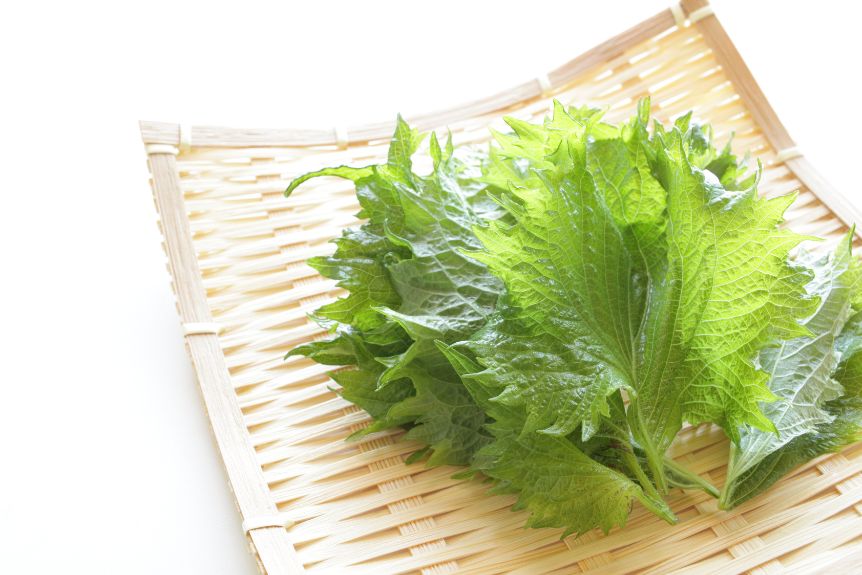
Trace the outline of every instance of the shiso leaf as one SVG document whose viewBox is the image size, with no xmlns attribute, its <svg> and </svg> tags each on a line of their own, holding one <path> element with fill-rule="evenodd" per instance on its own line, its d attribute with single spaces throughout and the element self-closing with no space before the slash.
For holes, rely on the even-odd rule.
<svg viewBox="0 0 862 575">
<path fill-rule="evenodd" d="M 354 345 L 363 345 L 375 352 L 373 363 L 355 361 L 356 356 L 342 355 L 343 364 L 357 367 L 337 374 L 336 381 L 343 382 L 343 396 L 363 407 L 373 404 L 375 422 L 358 435 L 406 424 L 411 427 L 406 437 L 428 444 L 428 464 L 468 464 L 472 453 L 487 441 L 488 434 L 483 428 L 487 416 L 475 406 L 460 380 L 433 342 L 463 340 L 480 328 L 493 310 L 501 288 L 498 280 L 482 265 L 462 253 L 480 247 L 472 230 L 476 224 L 505 215 L 487 193 L 488 185 L 480 180 L 483 156 L 466 150 L 456 152 L 450 138 L 442 149 L 435 136 L 431 140 L 433 172 L 425 177 L 413 173 L 412 157 L 419 147 L 422 137 L 399 117 L 386 164 L 357 168 L 343 167 L 321 170 L 293 181 L 287 193 L 314 176 L 337 176 L 354 181 L 362 210 L 358 216 L 368 219 L 358 230 L 348 230 L 336 241 L 336 254 L 308 262 L 325 276 L 337 280 L 349 295 L 317 310 L 316 316 L 350 326 Z M 324 342 L 298 348 L 297 352 L 315 359 L 326 353 L 333 362 L 332 351 Z M 385 350 L 379 345 L 384 334 L 392 340 Z M 403 391 L 404 381 L 411 382 L 412 393 Z M 397 394 L 387 391 L 392 382 L 398 385 Z"/>
<path fill-rule="evenodd" d="M 798 337 L 808 332 L 797 322 L 811 313 L 818 302 L 806 295 L 807 269 L 788 262 L 788 254 L 804 237 L 778 227 L 793 196 L 760 199 L 754 186 L 741 190 L 726 189 L 717 175 L 699 166 L 731 163 L 712 148 L 705 131 L 685 118 L 669 130 L 658 128 L 649 136 L 644 105 L 638 116 L 612 139 L 596 114 L 581 111 L 564 122 L 555 118 L 543 128 L 515 123 L 513 135 L 496 134 L 500 149 L 492 175 L 507 173 L 514 178 L 500 200 L 516 223 L 495 222 L 475 230 L 485 249 L 471 254 L 502 279 L 506 291 L 493 318 L 468 344 L 484 368 L 478 375 L 488 388 L 497 390 L 495 401 L 527 409 L 523 434 L 536 432 L 564 437 L 578 428 L 586 440 L 608 414 L 607 396 L 622 388 L 633 395 L 628 419 L 636 441 L 643 448 L 661 490 L 665 487 L 662 460 L 683 421 L 718 423 L 736 441 L 741 424 L 774 431 L 759 405 L 774 398 L 767 386 L 768 376 L 752 359 L 777 338 Z M 596 125 L 603 127 L 599 139 L 590 133 Z"/>
<path fill-rule="evenodd" d="M 799 261 L 813 268 L 815 275 L 806 288 L 821 300 L 816 312 L 802 323 L 811 331 L 810 335 L 783 341 L 776 347 L 768 348 L 760 353 L 760 364 L 770 374 L 769 387 L 779 399 L 763 406 L 764 415 L 774 423 L 777 434 L 751 428 L 742 428 L 740 444 L 732 446 L 726 483 L 722 493 L 721 504 L 729 508 L 758 494 L 798 464 L 851 442 L 859 432 L 861 393 L 862 341 L 859 315 L 853 316 L 853 298 L 857 294 L 862 275 L 859 263 L 851 255 L 852 231 L 838 246 L 834 253 L 821 257 L 802 252 Z"/>
<path fill-rule="evenodd" d="M 607 533 L 612 527 L 624 526 L 634 499 L 670 523 L 677 521 L 673 513 L 664 501 L 647 493 L 623 472 L 602 463 L 586 454 L 576 443 L 564 437 L 535 433 L 519 433 L 525 423 L 525 409 L 496 402 L 480 378 L 470 375 L 480 369 L 468 356 L 449 346 L 440 346 L 462 376 L 473 397 L 494 421 L 488 427 L 494 439 L 478 451 L 473 458 L 473 468 L 494 480 L 493 493 L 514 493 L 519 497 L 513 509 L 527 509 L 530 513 L 526 527 L 553 527 L 565 529 L 563 536 L 573 533 L 580 534 L 597 527 Z"/>
</svg>

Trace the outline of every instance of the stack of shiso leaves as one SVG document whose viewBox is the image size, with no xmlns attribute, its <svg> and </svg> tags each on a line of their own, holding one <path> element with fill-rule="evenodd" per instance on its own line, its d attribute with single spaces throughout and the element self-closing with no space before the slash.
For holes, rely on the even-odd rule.
<svg viewBox="0 0 862 575">
<path fill-rule="evenodd" d="M 432 132 L 429 147 L 433 168 L 427 176 L 415 173 L 412 160 L 423 138 L 399 117 L 385 165 L 329 167 L 294 179 L 286 194 L 313 177 L 334 176 L 353 181 L 364 222 L 336 239 L 334 255 L 312 259 L 308 263 L 348 293 L 317 310 L 314 317 L 332 336 L 292 350 L 323 364 L 347 367 L 331 373 L 343 397 L 368 412 L 374 422 L 357 436 L 401 426 L 406 438 L 423 445 L 407 461 L 464 466 L 463 476 L 480 475 L 494 482 L 493 491 L 516 494 L 518 507 L 529 511 L 528 527 L 562 527 L 566 534 L 624 525 L 634 500 L 670 523 L 676 519 L 663 498 L 670 488 L 703 489 L 729 508 L 763 491 L 797 465 L 858 440 L 862 426 L 862 295 L 859 263 L 851 254 L 852 232 L 828 255 L 814 255 L 798 245 L 809 238 L 780 226 L 794 195 L 763 199 L 756 194 L 761 166 L 751 170 L 726 147 L 715 148 L 710 127 L 694 123 L 689 113 L 668 126 L 649 122 L 649 100 L 642 100 L 633 119 L 619 126 L 607 123 L 599 109 L 555 106 L 541 126 L 507 117 L 508 131 L 493 133 L 494 143 L 485 149 L 440 142 Z M 667 451 L 684 424 L 716 423 L 731 440 L 727 482 L 721 491 L 668 458 Z"/>
</svg>

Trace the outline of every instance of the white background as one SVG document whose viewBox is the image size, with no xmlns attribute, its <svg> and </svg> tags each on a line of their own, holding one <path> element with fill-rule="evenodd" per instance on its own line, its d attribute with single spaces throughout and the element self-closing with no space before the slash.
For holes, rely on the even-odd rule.
<svg viewBox="0 0 862 575">
<path fill-rule="evenodd" d="M 253 127 L 328 127 L 338 123 L 357 124 L 446 107 L 533 78 L 667 6 L 664 1 L 588 2 L 438 0 L 418 2 L 188 2 L 152 0 L 145 2 L 16 2 L 5 5 L 0 16 L 0 205 L 2 381 L 0 391 L 0 573 L 167 573 L 252 574 L 256 571 L 245 544 L 184 351 L 157 230 L 137 119 Z M 817 167 L 846 195 L 857 194 L 860 122 L 858 80 L 860 44 L 856 3 L 820 0 L 816 2 L 716 0 L 713 5 L 781 117 Z"/>
</svg>

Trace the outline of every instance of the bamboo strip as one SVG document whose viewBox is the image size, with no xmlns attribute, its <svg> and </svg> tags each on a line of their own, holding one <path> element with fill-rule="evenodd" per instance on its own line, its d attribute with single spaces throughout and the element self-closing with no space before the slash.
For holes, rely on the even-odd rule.
<svg viewBox="0 0 862 575">
<path fill-rule="evenodd" d="M 784 568 L 783 575 L 810 575 L 814 573 L 852 573 L 862 562 L 862 543 L 854 543 L 856 544 L 843 546 L 836 550 L 832 550 L 805 558 L 794 565 Z"/>
<path fill-rule="evenodd" d="M 247 431 L 242 419 L 216 335 L 199 335 L 186 340 L 213 430 L 227 473 L 229 481 L 243 519 L 273 514 L 278 510 L 273 503 L 259 467 L 255 462 Z M 181 320 L 186 323 L 197 322 L 212 323 L 212 318 L 208 309 L 188 224 L 174 156 L 161 153 L 149 155 L 153 190 L 160 215 L 162 229 Z M 254 530 L 249 536 L 269 574 L 299 574 L 304 570 L 284 530 L 280 528 Z"/>
</svg>

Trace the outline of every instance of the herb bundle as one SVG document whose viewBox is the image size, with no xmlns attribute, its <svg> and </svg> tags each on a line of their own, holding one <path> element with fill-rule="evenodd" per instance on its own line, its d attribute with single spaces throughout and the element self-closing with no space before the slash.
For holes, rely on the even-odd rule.
<svg viewBox="0 0 862 575">
<path fill-rule="evenodd" d="M 409 459 L 467 467 L 463 475 L 481 474 L 494 481 L 496 491 L 517 494 L 519 507 L 530 510 L 529 527 L 561 527 L 569 534 L 624 524 L 634 499 L 670 523 L 676 519 L 662 497 L 672 487 L 704 489 L 728 508 L 761 492 L 796 465 L 856 440 L 862 428 L 862 305 L 859 264 L 850 254 L 851 233 L 831 255 L 814 257 L 797 246 L 807 238 L 779 226 L 794 196 L 758 197 L 759 166 L 751 175 L 728 147 L 715 148 L 710 127 L 694 124 L 689 113 L 668 127 L 649 123 L 649 101 L 643 100 L 632 120 L 619 126 L 606 123 L 595 108 L 566 108 L 555 102 L 553 114 L 539 126 L 508 118 L 509 133 L 493 133 L 496 143 L 483 150 L 430 139 L 431 173 L 416 174 L 411 160 L 423 139 L 399 117 L 386 164 L 363 167 L 330 167 L 295 179 L 286 194 L 313 177 L 334 176 L 354 181 L 364 223 L 338 237 L 334 254 L 308 263 L 349 292 L 347 296 L 318 309 L 314 318 L 333 333 L 330 339 L 306 344 L 291 351 L 327 365 L 350 366 L 332 373 L 343 397 L 367 411 L 375 420 L 359 436 L 399 425 L 424 446 Z M 727 483 L 721 492 L 665 455 L 684 422 L 719 424 L 732 440 Z"/>
</svg>

